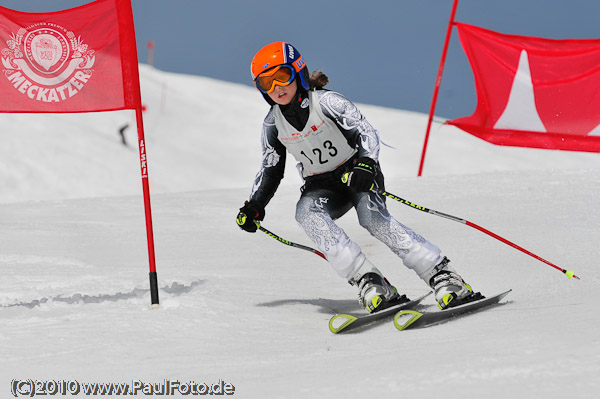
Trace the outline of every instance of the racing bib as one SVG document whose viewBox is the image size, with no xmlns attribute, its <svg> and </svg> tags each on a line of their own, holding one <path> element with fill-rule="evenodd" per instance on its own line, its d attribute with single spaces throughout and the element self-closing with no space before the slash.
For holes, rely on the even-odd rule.
<svg viewBox="0 0 600 399">
<path fill-rule="evenodd" d="M 304 130 L 298 131 L 284 117 L 278 105 L 274 105 L 274 114 L 276 126 L 278 130 L 278 139 L 302 166 L 302 176 L 306 177 L 332 171 L 346 162 L 358 151 L 350 146 L 345 137 L 339 129 L 335 122 L 324 115 L 320 106 L 317 93 L 309 90 L 309 117 Z"/>
</svg>

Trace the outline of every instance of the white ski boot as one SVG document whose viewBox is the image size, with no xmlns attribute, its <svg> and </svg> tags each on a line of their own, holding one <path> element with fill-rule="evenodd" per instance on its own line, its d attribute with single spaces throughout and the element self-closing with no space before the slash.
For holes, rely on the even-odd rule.
<svg viewBox="0 0 600 399">
<path fill-rule="evenodd" d="M 440 309 L 444 309 L 482 298 L 480 293 L 474 293 L 470 285 L 465 282 L 449 264 L 449 259 L 444 257 L 440 263 L 432 269 L 425 279 L 433 290 L 435 295 L 436 300 Z"/>
<path fill-rule="evenodd" d="M 358 298 L 360 305 L 364 307 L 369 313 L 372 313 L 395 304 L 404 302 L 409 300 L 404 296 L 399 296 L 396 288 L 389 283 L 387 279 L 383 277 L 381 273 L 369 260 L 365 259 L 365 261 L 353 277 L 349 281 L 350 284 L 358 287 L 359 291 Z"/>
</svg>

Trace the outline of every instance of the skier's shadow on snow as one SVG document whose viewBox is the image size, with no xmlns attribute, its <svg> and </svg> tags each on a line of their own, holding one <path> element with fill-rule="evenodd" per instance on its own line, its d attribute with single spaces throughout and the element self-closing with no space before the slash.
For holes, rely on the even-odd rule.
<svg viewBox="0 0 600 399">
<path fill-rule="evenodd" d="M 291 305 L 310 305 L 318 307 L 319 313 L 332 314 L 354 312 L 362 310 L 357 300 L 337 300 L 320 298 L 318 299 L 291 299 L 260 303 L 256 306 L 267 307 L 275 307 Z"/>
<path fill-rule="evenodd" d="M 48 303 L 86 304 L 96 304 L 106 302 L 117 302 L 117 301 L 148 297 L 150 294 L 148 289 L 135 288 L 129 292 L 118 292 L 114 294 L 108 294 L 90 295 L 77 293 L 66 297 L 62 295 L 53 296 L 32 300 L 28 302 L 19 302 L 0 306 L 0 308 L 22 307 L 33 308 Z M 204 280 L 196 280 L 188 284 L 173 282 L 172 284 L 159 288 L 160 291 L 175 296 L 183 295 L 191 291 L 196 287 L 204 283 Z"/>
</svg>

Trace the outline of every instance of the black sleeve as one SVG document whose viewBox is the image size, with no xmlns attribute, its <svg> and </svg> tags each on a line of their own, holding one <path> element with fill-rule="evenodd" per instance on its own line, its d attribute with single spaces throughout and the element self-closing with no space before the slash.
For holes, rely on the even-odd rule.
<svg viewBox="0 0 600 399">
<path fill-rule="evenodd" d="M 261 206 L 265 207 L 274 195 L 284 174 L 286 159 L 286 149 L 278 138 L 278 134 L 272 109 L 263 122 L 261 141 L 262 151 L 262 160 L 261 167 L 255 179 L 250 197 L 250 199 L 258 202 Z"/>
</svg>

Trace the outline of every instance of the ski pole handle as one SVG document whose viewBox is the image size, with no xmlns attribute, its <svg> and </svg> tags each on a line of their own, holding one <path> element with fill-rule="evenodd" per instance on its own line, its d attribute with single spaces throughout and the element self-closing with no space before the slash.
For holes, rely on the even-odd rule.
<svg viewBox="0 0 600 399">
<path fill-rule="evenodd" d="M 347 172 L 342 175 L 341 180 L 344 184 L 347 184 L 349 177 L 349 172 Z"/>
<path fill-rule="evenodd" d="M 348 172 L 347 172 L 342 175 L 341 180 L 344 184 L 347 184 L 348 182 L 350 173 Z M 372 184 L 369 190 L 373 190 L 375 186 L 375 184 Z"/>
</svg>

